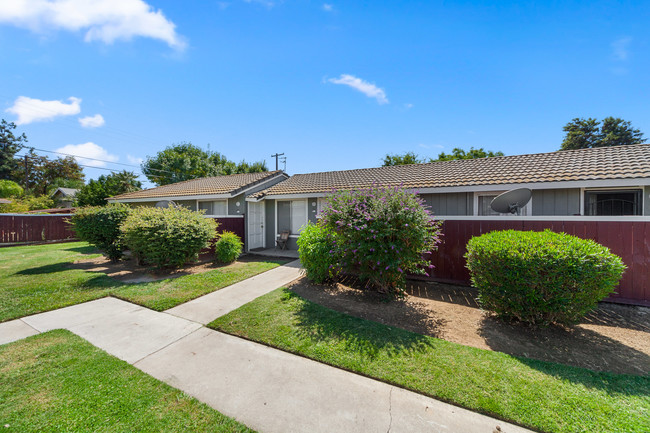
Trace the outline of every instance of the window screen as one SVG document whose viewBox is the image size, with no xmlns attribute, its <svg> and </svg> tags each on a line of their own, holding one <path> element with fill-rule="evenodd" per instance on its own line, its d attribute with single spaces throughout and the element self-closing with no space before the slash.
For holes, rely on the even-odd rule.
<svg viewBox="0 0 650 433">
<path fill-rule="evenodd" d="M 307 224 L 307 217 L 306 200 L 295 200 L 291 202 L 291 231 L 293 234 L 297 234 L 301 232 L 302 227 Z"/>
<path fill-rule="evenodd" d="M 199 201 L 199 210 L 205 210 L 205 215 L 227 215 L 227 200 L 218 200 L 216 201 Z"/>
<path fill-rule="evenodd" d="M 642 215 L 641 208 L 642 197 L 641 190 L 607 190 L 603 191 L 585 191 L 585 215 L 596 216 L 614 216 L 637 215 Z"/>
</svg>

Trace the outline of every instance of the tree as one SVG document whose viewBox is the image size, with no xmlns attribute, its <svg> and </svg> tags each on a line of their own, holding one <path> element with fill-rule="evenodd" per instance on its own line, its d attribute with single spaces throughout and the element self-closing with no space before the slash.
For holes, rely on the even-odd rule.
<svg viewBox="0 0 650 433">
<path fill-rule="evenodd" d="M 12 179 L 23 184 L 24 189 L 28 192 L 37 196 L 43 195 L 47 194 L 49 187 L 55 182 L 60 182 L 61 178 L 71 181 L 83 182 L 85 176 L 82 168 L 73 157 L 58 158 L 51 160 L 47 157 L 36 154 L 32 148 L 26 156 L 27 157 L 16 161 L 16 167 L 12 172 Z"/>
<path fill-rule="evenodd" d="M 17 197 L 21 196 L 23 193 L 23 188 L 15 182 L 8 180 L 0 180 L 0 198 L 4 198 Z"/>
<path fill-rule="evenodd" d="M 450 154 L 446 154 L 443 152 L 439 154 L 437 159 L 431 159 L 430 162 L 439 161 L 459 160 L 472 159 L 484 158 L 491 157 L 504 156 L 503 152 L 498 151 L 494 152 L 494 151 L 485 150 L 482 148 L 475 149 L 471 146 L 469 151 L 465 151 L 460 148 L 454 148 Z"/>
<path fill-rule="evenodd" d="M 263 161 L 250 164 L 243 161 L 238 164 L 234 163 L 218 152 L 212 152 L 206 151 L 190 143 L 179 143 L 168 147 L 162 151 L 158 152 L 155 157 L 148 157 L 142 165 L 143 172 L 149 180 L 157 185 L 164 185 L 197 178 L 230 174 L 268 171 L 266 165 Z"/>
<path fill-rule="evenodd" d="M 0 122 L 0 179 L 5 179 L 12 180 L 12 173 L 16 168 L 17 162 L 15 158 L 16 153 L 22 149 L 27 141 L 27 138 L 24 133 L 18 137 L 14 135 L 13 131 L 17 126 L 13 123 L 7 123 L 3 118 Z"/>
<path fill-rule="evenodd" d="M 619 118 L 615 118 L 610 116 L 603 119 L 602 123 L 594 118 L 575 118 L 564 126 L 562 130 L 566 133 L 560 150 L 571 150 L 589 148 L 639 144 L 644 142 L 643 134 L 639 130 L 632 127 L 631 122 Z"/>
<path fill-rule="evenodd" d="M 413 152 L 407 152 L 401 155 L 397 154 L 388 154 L 384 156 L 383 162 L 383 166 L 391 166 L 411 164 L 417 164 L 425 162 L 418 155 Z"/>
<path fill-rule="evenodd" d="M 112 173 L 108 175 L 102 175 L 96 180 L 92 180 L 77 192 L 76 197 L 78 206 L 102 206 L 107 205 L 106 198 L 117 195 L 142 189 L 141 182 L 137 180 L 137 175 L 132 172 L 125 171 L 117 173 Z"/>
<path fill-rule="evenodd" d="M 504 156 L 503 152 L 484 150 L 483 148 L 475 149 L 472 146 L 468 152 L 460 148 L 454 148 L 450 154 L 440 153 L 437 159 L 430 158 L 426 160 L 413 152 L 407 152 L 401 155 L 397 154 L 392 155 L 388 154 L 384 157 L 383 166 L 392 166 L 410 164 L 418 164 L 428 162 L 444 161 L 464 159 L 471 159 L 491 157 Z"/>
</svg>

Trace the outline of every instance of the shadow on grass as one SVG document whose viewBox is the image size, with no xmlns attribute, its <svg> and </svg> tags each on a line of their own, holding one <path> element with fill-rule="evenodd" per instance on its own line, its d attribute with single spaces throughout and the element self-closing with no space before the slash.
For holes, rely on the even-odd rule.
<svg viewBox="0 0 650 433">
<path fill-rule="evenodd" d="M 99 254 L 100 252 L 99 250 L 94 247 L 89 245 L 90 246 L 78 247 L 74 247 L 64 248 L 63 251 L 78 252 L 76 253 L 85 254 Z"/>
<path fill-rule="evenodd" d="M 64 271 L 69 270 L 68 263 L 64 262 L 56 263 L 20 270 L 14 274 L 18 275 L 40 275 L 45 274 L 56 273 Z"/>
<path fill-rule="evenodd" d="M 335 344 L 339 342 L 343 343 L 345 351 L 351 351 L 374 360 L 383 351 L 390 356 L 403 355 L 412 352 L 422 352 L 433 346 L 429 337 L 362 319 L 338 312 L 309 301 L 305 301 L 298 295 L 285 288 L 283 295 L 283 301 L 289 301 L 296 298 L 302 301 L 298 303 L 299 307 L 295 310 L 296 324 L 302 336 L 315 341 Z"/>
<path fill-rule="evenodd" d="M 646 376 L 648 394 L 650 392 L 650 356 L 621 342 L 583 327 L 562 328 L 558 327 L 536 328 L 519 324 L 510 324 L 493 317 L 485 317 L 481 322 L 479 332 L 491 349 L 518 357 L 520 361 L 536 369 L 572 380 L 576 377 L 571 368 L 559 367 L 550 367 L 535 360 L 545 361 L 586 368 L 593 371 Z"/>
</svg>

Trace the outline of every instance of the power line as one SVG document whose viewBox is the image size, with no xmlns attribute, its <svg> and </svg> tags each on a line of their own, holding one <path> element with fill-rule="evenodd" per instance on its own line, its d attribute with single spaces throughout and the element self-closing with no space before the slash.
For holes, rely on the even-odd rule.
<svg viewBox="0 0 650 433">
<path fill-rule="evenodd" d="M 105 160 L 84 156 L 55 151 L 46 150 L 33 147 L 29 146 L 24 147 L 38 151 L 62 155 L 83 159 L 90 160 L 129 167 L 138 168 L 144 171 L 155 171 L 163 173 L 173 174 L 177 174 L 177 172 L 153 168 L 142 169 L 142 167 L 136 165 L 116 162 Z M 100 168 L 93 166 L 85 166 L 83 167 Z M 78 165 L 82 166 L 82 165 L 77 162 Z"/>
</svg>

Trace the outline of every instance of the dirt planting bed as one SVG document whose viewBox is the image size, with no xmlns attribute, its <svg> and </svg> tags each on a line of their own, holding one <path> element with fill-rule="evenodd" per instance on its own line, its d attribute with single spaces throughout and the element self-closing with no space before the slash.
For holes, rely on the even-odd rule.
<svg viewBox="0 0 650 433">
<path fill-rule="evenodd" d="M 301 278 L 290 285 L 291 289 L 302 297 L 335 310 L 355 316 L 465 345 L 502 352 L 516 356 L 555 362 L 601 371 L 629 374 L 650 375 L 650 308 L 602 303 L 579 324 L 570 328 L 560 327 L 536 328 L 521 324 L 504 323 L 481 310 L 475 300 L 476 292 L 474 288 L 437 283 L 409 281 L 408 296 L 402 300 L 387 301 L 385 296 L 365 289 L 354 279 L 348 278 L 333 286 L 311 284 L 306 278 Z"/>
</svg>

